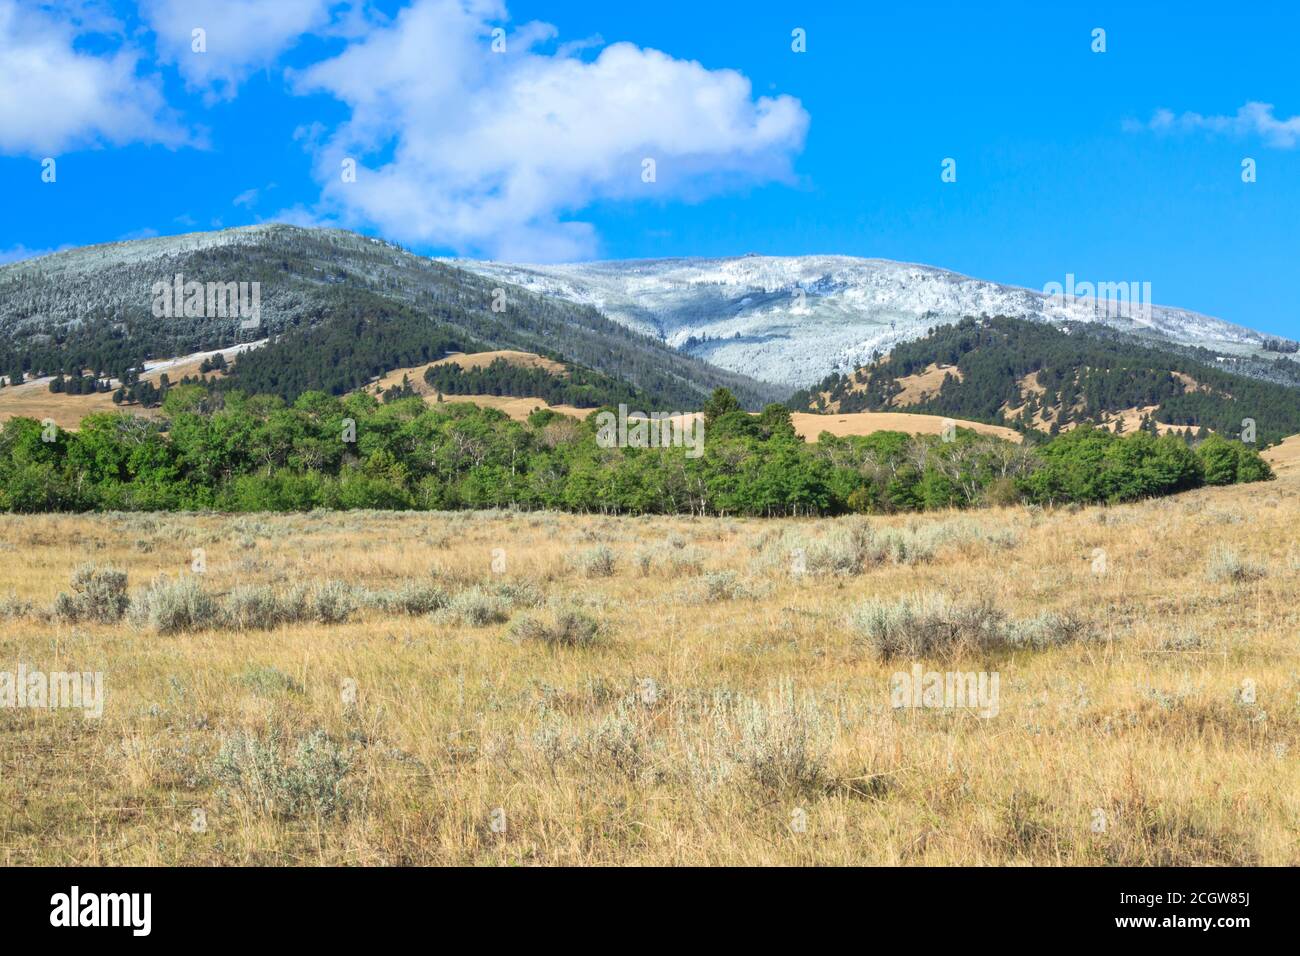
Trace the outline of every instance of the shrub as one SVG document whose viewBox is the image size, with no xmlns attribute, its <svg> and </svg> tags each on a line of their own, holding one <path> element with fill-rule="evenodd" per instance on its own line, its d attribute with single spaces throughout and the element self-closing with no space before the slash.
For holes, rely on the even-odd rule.
<svg viewBox="0 0 1300 956">
<path fill-rule="evenodd" d="M 254 667 L 247 668 L 239 678 L 240 683 L 258 696 L 272 696 L 278 693 L 302 693 L 303 689 L 302 685 L 288 675 L 274 667 Z"/>
<path fill-rule="evenodd" d="M 283 624 L 299 621 L 304 618 L 306 606 L 305 592 L 300 589 L 296 589 L 283 596 L 278 595 L 268 586 L 242 586 L 234 588 L 224 601 L 223 619 L 228 626 L 238 630 L 257 630 L 270 629 Z"/>
<path fill-rule="evenodd" d="M 1240 582 L 1254 580 L 1265 576 L 1267 570 L 1261 565 L 1243 560 L 1236 551 L 1218 543 L 1211 553 L 1206 570 L 1206 577 L 1212 582 L 1221 582 L 1225 581 Z"/>
<path fill-rule="evenodd" d="M 735 711 L 738 737 L 732 756 L 758 785 L 775 790 L 811 790 L 827 782 L 827 763 L 831 742 L 830 723 L 810 694 L 799 698 L 787 682 L 780 685 L 766 702 L 750 699 L 740 702 Z"/>
<path fill-rule="evenodd" d="M 532 584 L 525 582 L 503 582 L 497 586 L 496 593 L 512 608 L 532 608 L 539 607 L 546 601 L 542 592 Z"/>
<path fill-rule="evenodd" d="M 586 647 L 595 644 L 602 635 L 603 629 L 600 622 L 590 615 L 573 608 L 562 608 L 546 616 L 536 615 L 527 615 L 515 621 L 511 627 L 511 635 L 521 640 L 537 641 L 552 647 Z"/>
<path fill-rule="evenodd" d="M 740 580 L 736 572 L 731 570 L 723 570 L 706 573 L 687 592 L 687 600 L 693 603 L 711 603 L 734 600 L 751 600 L 761 596 L 756 589 Z"/>
<path fill-rule="evenodd" d="M 613 551 L 604 545 L 600 545 L 584 552 L 578 556 L 578 568 L 589 578 L 609 577 L 614 574 L 616 566 L 616 557 Z"/>
<path fill-rule="evenodd" d="M 477 586 L 460 592 L 451 599 L 444 612 L 447 617 L 467 626 L 483 626 L 508 620 L 511 607 L 509 602 L 499 594 L 488 591 L 481 587 Z"/>
<path fill-rule="evenodd" d="M 412 582 L 408 582 L 396 589 L 373 593 L 368 598 L 368 603 L 387 612 L 411 615 L 427 615 L 446 607 L 449 602 L 448 594 L 442 589 L 435 586 L 427 586 Z"/>
<path fill-rule="evenodd" d="M 293 753 L 289 754 L 278 730 L 265 737 L 242 730 L 224 737 L 214 764 L 214 775 L 230 794 L 258 813 L 275 818 L 288 819 L 312 815 L 326 817 L 345 814 L 351 801 L 343 785 L 350 768 L 349 755 L 320 729 L 299 739 Z"/>
<path fill-rule="evenodd" d="M 1005 616 L 988 603 L 958 604 L 940 594 L 928 593 L 890 603 L 872 600 L 860 604 L 851 615 L 851 626 L 881 660 L 887 660 L 899 657 L 921 658 L 933 654 L 956 656 L 968 651 L 983 650 L 1001 643 L 1004 638 Z"/>
<path fill-rule="evenodd" d="M 1021 621 L 1009 621 L 1004 613 L 988 602 L 958 603 L 939 593 L 927 593 L 889 602 L 871 600 L 860 604 L 850 615 L 850 626 L 879 659 L 911 658 L 918 659 L 931 655 L 950 657 L 1002 648 L 1039 650 L 1086 638 L 1091 628 L 1088 623 L 1072 616 L 1048 612 Z"/>
<path fill-rule="evenodd" d="M 1071 615 L 1064 615 L 1053 612 L 1044 612 L 1032 618 L 1011 623 L 1006 630 L 1006 643 L 1009 647 L 1040 650 L 1085 639 L 1091 630 L 1088 623 Z"/>
<path fill-rule="evenodd" d="M 346 620 L 356 608 L 356 603 L 351 589 L 345 584 L 335 581 L 329 581 L 317 585 L 312 591 L 308 605 L 312 619 L 322 624 L 340 623 Z"/>
<path fill-rule="evenodd" d="M 127 573 L 111 567 L 103 567 L 93 564 L 85 564 L 75 570 L 69 579 L 74 594 L 59 593 L 54 605 L 55 617 L 72 622 L 87 620 L 103 623 L 114 623 L 122 618 L 130 604 L 127 589 Z"/>
<path fill-rule="evenodd" d="M 193 577 L 183 577 L 175 579 L 160 577 L 133 599 L 130 608 L 131 617 L 138 625 L 147 625 L 160 634 L 171 634 L 207 628 L 219 622 L 220 609 L 214 598 L 205 591 Z"/>
</svg>

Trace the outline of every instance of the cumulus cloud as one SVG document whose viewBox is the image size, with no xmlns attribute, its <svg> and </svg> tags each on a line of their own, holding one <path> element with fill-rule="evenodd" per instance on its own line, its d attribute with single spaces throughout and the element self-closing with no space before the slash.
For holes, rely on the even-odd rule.
<svg viewBox="0 0 1300 956">
<path fill-rule="evenodd" d="M 1276 118 L 1274 105 L 1260 102 L 1248 102 L 1233 115 L 1204 115 L 1194 112 L 1174 113 L 1167 109 L 1157 110 L 1150 121 L 1143 123 L 1131 123 L 1128 128 L 1161 132 L 1195 132 L 1200 131 L 1239 136 L 1258 136 L 1268 145 L 1286 149 L 1293 148 L 1300 140 L 1300 115 L 1284 119 Z"/>
<path fill-rule="evenodd" d="M 101 14 L 95 17 L 69 16 L 70 7 L 46 9 L 22 5 L 12 0 L 0 0 L 0 154 L 54 155 L 72 148 L 105 143 L 120 145 L 132 142 L 160 143 L 173 146 L 187 142 L 187 136 L 166 107 L 156 78 L 140 74 L 141 53 L 116 35 L 98 36 L 103 52 L 93 56 L 74 45 L 91 33 L 99 34 L 112 25 Z"/>
<path fill-rule="evenodd" d="M 322 31 L 357 14 L 358 10 L 353 3 L 341 3 L 337 0 L 140 0 L 140 12 L 155 33 L 157 53 L 162 62 L 173 64 L 191 87 L 205 90 L 214 98 L 233 98 L 240 83 L 255 71 L 271 66 L 283 52 L 295 46 L 305 34 Z M 205 53 L 194 51 L 194 30 L 204 30 Z"/>
<path fill-rule="evenodd" d="M 593 226 L 570 217 L 600 200 L 693 200 L 727 189 L 792 178 L 792 160 L 802 147 L 810 118 L 798 101 L 788 96 L 754 98 L 748 78 L 625 43 L 610 44 L 591 59 L 579 58 L 575 46 L 542 52 L 557 35 L 553 27 L 535 22 L 516 28 L 506 39 L 506 53 L 491 52 L 493 25 L 507 20 L 507 10 L 498 0 L 417 0 L 391 23 L 379 26 L 338 55 L 290 76 L 297 93 L 328 93 L 350 107 L 350 119 L 329 134 L 302 137 L 315 149 L 316 172 L 323 186 L 321 212 L 352 224 L 372 224 L 393 238 L 507 259 L 540 261 L 589 257 L 598 247 Z M 342 163 L 352 157 L 358 165 L 356 182 L 343 182 Z M 643 160 L 654 159 L 656 182 L 643 182 Z"/>
</svg>

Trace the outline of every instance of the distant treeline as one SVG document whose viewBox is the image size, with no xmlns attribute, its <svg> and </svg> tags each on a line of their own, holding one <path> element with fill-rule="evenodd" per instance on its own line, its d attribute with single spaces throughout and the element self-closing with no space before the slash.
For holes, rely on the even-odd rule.
<svg viewBox="0 0 1300 956">
<path fill-rule="evenodd" d="M 954 440 L 887 432 L 806 443 L 796 434 L 787 409 L 771 404 L 758 416 L 749 415 L 722 388 L 705 404 L 706 450 L 694 459 L 682 448 L 603 448 L 592 416 L 582 423 L 543 408 L 523 423 L 466 403 L 427 405 L 417 398 L 385 403 L 356 392 L 341 399 L 311 391 L 289 405 L 277 396 L 250 397 L 181 384 L 168 390 L 161 422 L 120 413 L 89 416 L 76 433 L 44 427 L 34 419 L 14 418 L 0 430 L 0 510 L 19 512 L 134 510 L 290 511 L 319 508 L 440 509 L 503 507 L 634 514 L 805 515 L 894 512 L 1009 503 L 1120 502 L 1198 487 L 1266 479 L 1272 474 L 1253 448 L 1215 436 L 1192 448 L 1178 438 L 1077 429 L 1038 446 L 1021 445 L 959 429 Z"/>
<path fill-rule="evenodd" d="M 570 368 L 568 374 L 560 375 L 542 368 L 527 367 L 498 357 L 485 367 L 469 369 L 451 363 L 429 367 L 424 376 L 426 384 L 445 394 L 489 395 L 539 398 L 552 405 L 565 404 L 581 408 L 596 408 L 603 405 L 616 406 L 620 403 L 636 404 L 646 398 L 635 389 L 609 376 L 579 367 Z"/>
</svg>

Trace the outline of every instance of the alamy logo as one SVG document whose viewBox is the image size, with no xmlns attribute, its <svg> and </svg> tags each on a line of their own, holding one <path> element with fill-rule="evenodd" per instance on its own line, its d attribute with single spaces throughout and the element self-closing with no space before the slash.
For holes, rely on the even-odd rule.
<svg viewBox="0 0 1300 956">
<path fill-rule="evenodd" d="M 158 281 L 152 285 L 152 315 L 157 318 L 239 318 L 241 329 L 254 329 L 260 327 L 261 317 L 260 282 L 211 282 L 185 281 L 182 274 L 176 274 L 172 282 Z"/>
<path fill-rule="evenodd" d="M 1095 315 L 1110 317 L 1127 317 L 1150 320 L 1152 313 L 1152 294 L 1150 282 L 1077 282 L 1073 273 L 1066 275 L 1066 283 L 1052 282 L 1045 285 L 1042 291 L 1058 306 L 1078 303 L 1093 311 Z"/>
<path fill-rule="evenodd" d="M 0 671 L 0 708 L 37 709 L 80 709 L 87 718 L 102 718 L 104 701 L 102 672 L 52 672 L 47 674 L 39 670 L 29 670 L 26 665 L 20 663 L 16 671 Z"/>
<path fill-rule="evenodd" d="M 891 706 L 896 709 L 911 708 L 944 709 L 974 709 L 982 719 L 996 717 L 1000 710 L 999 699 L 1000 676 L 998 672 L 925 672 L 920 663 L 914 663 L 910 672 L 896 672 L 891 679 Z"/>
<path fill-rule="evenodd" d="M 691 416 L 676 412 L 654 412 L 649 415 L 636 411 L 630 412 L 625 404 L 619 404 L 617 415 L 609 411 L 598 412 L 596 419 L 598 428 L 596 439 L 599 448 L 655 448 L 686 447 L 686 458 L 700 458 L 704 449 L 704 421 L 701 415 Z"/>
<path fill-rule="evenodd" d="M 54 894 L 50 900 L 51 905 L 50 924 L 55 927 L 130 927 L 136 937 L 148 936 L 151 931 L 151 893 L 81 893 L 78 886 L 73 885 L 69 893 Z"/>
</svg>

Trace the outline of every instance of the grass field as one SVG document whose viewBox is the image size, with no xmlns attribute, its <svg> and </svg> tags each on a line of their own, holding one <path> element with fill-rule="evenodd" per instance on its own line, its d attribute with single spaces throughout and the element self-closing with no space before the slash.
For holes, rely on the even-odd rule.
<svg viewBox="0 0 1300 956">
<path fill-rule="evenodd" d="M 1295 596 L 1300 585 L 1300 474 L 1286 470 L 1278 480 L 1114 508 L 1037 511 L 1022 508 L 908 517 L 809 521 L 580 517 L 546 513 L 46 516 L 0 518 L 0 670 L 103 672 L 105 703 L 100 719 L 70 709 L 0 708 L 0 864 L 1300 864 L 1300 673 Z M 890 677 L 913 667 L 998 676 L 996 715 L 958 707 L 897 708 Z M 86 561 L 126 572 L 127 596 L 109 574 L 69 582 Z"/>
</svg>

